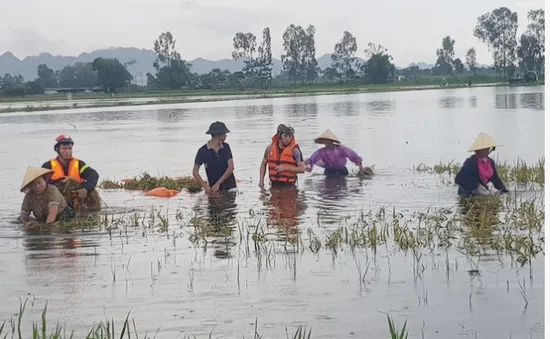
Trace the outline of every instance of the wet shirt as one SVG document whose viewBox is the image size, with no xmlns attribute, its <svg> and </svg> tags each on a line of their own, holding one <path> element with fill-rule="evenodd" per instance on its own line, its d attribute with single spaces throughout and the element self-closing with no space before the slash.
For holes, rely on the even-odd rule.
<svg viewBox="0 0 550 339">
<path fill-rule="evenodd" d="M 22 205 L 22 214 L 28 216 L 32 213 L 37 220 L 42 222 L 46 221 L 49 211 L 50 206 L 55 205 L 59 205 L 59 211 L 62 211 L 67 205 L 65 199 L 55 185 L 48 184 L 45 191 L 41 194 L 38 195 L 31 191 L 29 191 L 25 196 Z"/>
<path fill-rule="evenodd" d="M 224 174 L 228 167 L 228 160 L 233 159 L 230 145 L 223 142 L 218 152 L 216 152 L 211 146 L 209 142 L 200 148 L 197 152 L 195 160 L 195 165 L 200 166 L 204 164 L 209 186 L 212 187 Z M 220 186 L 220 190 L 229 190 L 236 187 L 236 180 L 233 172 Z"/>
<path fill-rule="evenodd" d="M 354 151 L 350 148 L 346 146 L 342 145 L 337 145 L 333 147 L 324 147 L 319 149 L 315 151 L 312 155 L 306 162 L 306 167 L 311 168 L 315 165 L 323 168 L 328 169 L 336 170 L 345 168 L 347 160 L 348 159 L 357 165 L 358 165 L 362 162 L 362 158 Z"/>
</svg>

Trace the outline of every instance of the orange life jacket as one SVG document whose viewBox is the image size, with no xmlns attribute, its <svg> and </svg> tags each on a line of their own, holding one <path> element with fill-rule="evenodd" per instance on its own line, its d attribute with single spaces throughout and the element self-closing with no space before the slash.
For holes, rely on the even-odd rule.
<svg viewBox="0 0 550 339">
<path fill-rule="evenodd" d="M 289 144 L 280 154 L 278 145 L 279 139 L 279 135 L 272 136 L 272 143 L 270 151 L 268 157 L 268 161 L 269 177 L 271 182 L 286 183 L 292 184 L 296 182 L 297 177 L 296 173 L 284 171 L 282 172 L 278 172 L 274 169 L 279 165 L 284 164 L 284 165 L 297 166 L 297 163 L 293 156 L 293 152 L 294 148 L 299 147 L 296 143 L 294 136 Z"/>
<path fill-rule="evenodd" d="M 84 182 L 80 175 L 85 168 L 80 169 L 80 161 L 76 158 L 72 158 L 69 165 L 69 171 L 68 176 L 65 172 L 62 163 L 56 158 L 50 160 L 51 170 L 52 168 L 53 173 L 51 177 L 51 181 L 55 181 L 66 178 L 67 176 L 80 183 Z"/>
</svg>

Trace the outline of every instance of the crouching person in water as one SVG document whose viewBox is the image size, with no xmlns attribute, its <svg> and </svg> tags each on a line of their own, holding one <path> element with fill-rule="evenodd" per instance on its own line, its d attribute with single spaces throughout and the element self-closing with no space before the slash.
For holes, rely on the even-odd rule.
<svg viewBox="0 0 550 339">
<path fill-rule="evenodd" d="M 314 165 L 325 168 L 324 174 L 331 177 L 336 176 L 347 176 L 349 173 L 346 167 L 346 163 L 348 159 L 356 165 L 358 166 L 360 171 L 363 172 L 364 170 L 362 163 L 362 159 L 355 151 L 348 147 L 343 145 L 333 132 L 328 129 L 313 141 L 316 143 L 325 145 L 325 147 L 316 150 L 306 162 L 306 171 L 311 172 Z"/>
<path fill-rule="evenodd" d="M 455 177 L 455 183 L 459 186 L 458 190 L 458 194 L 463 197 L 486 195 L 490 193 L 488 183 L 491 182 L 496 189 L 503 193 L 509 192 L 498 175 L 494 160 L 489 157 L 490 152 L 494 150 L 496 146 L 500 146 L 495 139 L 481 132 L 468 151 L 475 153 L 466 160 Z"/>
<path fill-rule="evenodd" d="M 33 220 L 30 216 L 31 212 L 37 222 L 53 223 L 62 220 L 74 218 L 75 214 L 74 210 L 68 205 L 64 197 L 55 186 L 50 184 L 46 181 L 45 176 L 51 173 L 51 170 L 40 168 L 28 167 L 22 183 L 21 190 L 25 195 L 22 205 L 19 221 L 25 224 Z"/>
<path fill-rule="evenodd" d="M 74 157 L 72 151 L 74 143 L 73 139 L 69 136 L 65 135 L 61 135 L 56 138 L 54 148 L 57 154 L 57 157 L 46 162 L 42 166 L 42 168 L 51 169 L 53 173 L 48 182 L 55 185 L 65 197 L 66 201 L 76 209 L 86 211 L 99 211 L 101 208 L 101 200 L 96 188 L 99 178 L 98 173 L 83 161 Z"/>
</svg>

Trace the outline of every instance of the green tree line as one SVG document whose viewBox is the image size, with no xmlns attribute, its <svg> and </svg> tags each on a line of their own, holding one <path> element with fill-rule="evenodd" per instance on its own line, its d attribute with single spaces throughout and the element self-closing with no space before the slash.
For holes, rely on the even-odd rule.
<svg viewBox="0 0 550 339">
<path fill-rule="evenodd" d="M 198 74 L 191 71 L 191 65 L 182 58 L 176 47 L 176 40 L 170 32 L 164 32 L 154 41 L 153 49 L 157 57 L 153 64 L 155 74 L 147 73 L 147 89 L 230 89 L 265 88 L 298 84 L 331 83 L 358 84 L 382 84 L 394 81 L 396 76 L 414 77 L 433 76 L 452 76 L 467 73 L 474 75 L 495 74 L 502 79 L 511 79 L 514 74 L 535 71 L 538 75 L 544 72 L 545 39 L 544 35 L 545 13 L 543 9 L 532 10 L 527 13 L 528 25 L 526 31 L 517 39 L 518 15 L 505 7 L 501 7 L 478 17 L 473 35 L 488 46 L 493 56 L 493 66 L 490 70 L 479 67 L 476 58 L 476 50 L 472 47 L 468 49 L 463 61 L 455 55 L 455 40 L 449 36 L 444 37 L 440 47 L 436 50 L 434 68 L 421 70 L 417 65 L 397 70 L 390 52 L 383 46 L 373 42 L 368 43 L 363 52 L 365 62 L 358 57 L 358 42 L 351 32 L 345 31 L 334 46 L 330 67 L 320 70 L 316 57 L 315 37 L 316 29 L 312 24 L 306 27 L 290 24 L 283 33 L 283 53 L 281 57 L 283 68 L 281 74 L 274 76 L 272 70 L 273 62 L 270 27 L 263 28 L 261 41 L 252 32 L 239 32 L 234 35 L 232 58 L 243 62 L 243 69 L 233 73 L 227 70 L 215 69 L 206 74 Z M 69 87 L 90 87 L 99 86 L 106 92 L 129 90 L 132 76 L 127 69 L 130 63 L 123 64 L 117 59 L 98 58 L 89 63 L 75 63 L 56 72 L 43 64 L 38 66 L 36 80 L 25 83 L 21 76 L 6 75 L 0 78 L 0 90 L 6 95 L 20 95 L 43 92 L 44 88 Z"/>
</svg>

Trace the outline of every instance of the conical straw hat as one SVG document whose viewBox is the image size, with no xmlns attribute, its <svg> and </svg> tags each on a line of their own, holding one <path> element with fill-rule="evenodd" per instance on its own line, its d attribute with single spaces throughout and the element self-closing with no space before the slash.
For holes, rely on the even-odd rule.
<svg viewBox="0 0 550 339">
<path fill-rule="evenodd" d="M 54 171 L 48 169 L 42 168 L 32 167 L 28 167 L 25 173 L 21 187 L 21 192 L 23 192 L 26 186 L 36 179 L 46 174 L 51 173 Z"/>
<path fill-rule="evenodd" d="M 495 139 L 491 137 L 484 133 L 480 133 L 473 143 L 468 151 L 469 152 L 475 151 L 478 150 L 491 148 L 499 146 L 502 146 Z"/>
<path fill-rule="evenodd" d="M 322 140 L 328 140 L 332 141 L 336 143 L 340 143 L 340 141 L 336 135 L 329 129 L 328 129 L 325 131 L 314 140 L 315 143 L 322 143 Z"/>
</svg>

